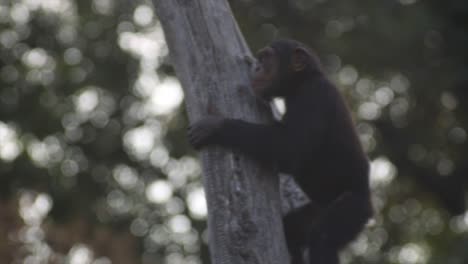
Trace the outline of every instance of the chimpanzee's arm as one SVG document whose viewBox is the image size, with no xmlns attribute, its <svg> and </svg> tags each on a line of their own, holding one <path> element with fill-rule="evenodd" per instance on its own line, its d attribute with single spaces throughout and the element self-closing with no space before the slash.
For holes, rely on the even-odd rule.
<svg viewBox="0 0 468 264">
<path fill-rule="evenodd" d="M 213 137 L 213 143 L 222 146 L 238 150 L 257 159 L 265 161 L 271 161 L 280 162 L 281 158 L 280 157 L 291 151 L 292 148 L 288 146 L 288 133 L 284 125 L 280 123 L 268 124 L 256 124 L 234 119 L 224 119 L 223 124 Z"/>
<path fill-rule="evenodd" d="M 223 119 L 216 117 L 205 118 L 191 126 L 189 133 L 190 142 L 197 148 L 207 145 L 218 145 L 239 150 L 257 159 L 275 163 L 281 166 L 293 166 L 297 164 L 303 164 L 304 159 L 317 150 L 326 135 L 330 122 L 334 117 L 333 109 L 334 101 L 327 91 L 327 87 L 310 87 L 304 94 L 293 100 L 282 123 L 266 124 L 256 124 L 234 119 Z"/>
<path fill-rule="evenodd" d="M 280 158 L 287 152 L 291 149 L 287 146 L 292 144 L 285 144 L 289 139 L 287 130 L 283 123 L 265 124 L 257 124 L 235 119 L 227 119 L 211 116 L 194 123 L 189 129 L 189 139 L 193 146 L 197 149 L 207 145 L 218 145 L 238 150 L 253 157 L 254 158 L 269 162 L 280 162 Z"/>
</svg>

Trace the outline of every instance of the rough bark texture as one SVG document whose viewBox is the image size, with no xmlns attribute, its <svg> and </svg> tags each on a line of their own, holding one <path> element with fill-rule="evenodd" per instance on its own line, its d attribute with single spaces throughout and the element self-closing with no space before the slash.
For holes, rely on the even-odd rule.
<svg viewBox="0 0 468 264">
<path fill-rule="evenodd" d="M 256 122 L 267 121 L 270 117 L 268 109 L 255 100 L 249 89 L 248 67 L 244 59 L 250 52 L 238 28 L 227 1 L 223 0 L 152 0 L 163 27 L 170 52 L 171 61 L 184 88 L 189 119 L 193 121 L 209 114 L 242 119 Z M 204 171 L 204 183 L 207 197 L 209 213 L 208 219 L 209 241 L 212 263 L 253 264 L 261 263 L 268 264 L 286 264 L 288 260 L 282 228 L 278 180 L 272 169 L 259 167 L 256 163 L 242 155 L 218 148 L 211 148 L 201 152 Z"/>
</svg>

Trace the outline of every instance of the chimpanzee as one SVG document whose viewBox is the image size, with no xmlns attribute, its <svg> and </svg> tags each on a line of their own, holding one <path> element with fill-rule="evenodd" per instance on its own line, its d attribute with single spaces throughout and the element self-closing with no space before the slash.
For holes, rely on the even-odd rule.
<svg viewBox="0 0 468 264">
<path fill-rule="evenodd" d="M 276 40 L 258 52 L 257 61 L 252 79 L 253 90 L 257 96 L 265 100 L 269 100 L 275 97 L 283 97 L 286 105 L 286 112 L 281 121 L 270 124 L 256 124 L 234 119 L 229 119 L 213 116 L 207 117 L 191 125 L 188 132 L 189 141 L 197 149 L 207 145 L 218 145 L 238 150 L 262 162 L 272 163 L 282 172 L 291 174 L 310 199 L 310 203 L 287 214 L 284 219 L 285 234 L 292 264 L 304 263 L 304 250 L 308 250 L 310 264 L 339 264 L 338 252 L 358 235 L 372 215 L 368 177 L 369 171 L 369 163 L 358 138 L 348 109 L 338 90 L 325 76 L 315 55 L 301 43 L 293 40 Z"/>
</svg>

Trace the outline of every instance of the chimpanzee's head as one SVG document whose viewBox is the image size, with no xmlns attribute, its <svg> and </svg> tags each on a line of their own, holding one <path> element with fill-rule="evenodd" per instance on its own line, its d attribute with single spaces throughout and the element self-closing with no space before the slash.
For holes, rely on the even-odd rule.
<svg viewBox="0 0 468 264">
<path fill-rule="evenodd" d="M 267 100 L 277 96 L 286 96 L 304 80 L 309 75 L 319 72 L 321 72 L 318 60 L 307 47 L 298 41 L 290 40 L 275 40 L 267 46 L 259 50 L 257 54 L 257 62 L 255 66 L 252 81 L 252 86 L 254 91 L 257 96 Z"/>
</svg>

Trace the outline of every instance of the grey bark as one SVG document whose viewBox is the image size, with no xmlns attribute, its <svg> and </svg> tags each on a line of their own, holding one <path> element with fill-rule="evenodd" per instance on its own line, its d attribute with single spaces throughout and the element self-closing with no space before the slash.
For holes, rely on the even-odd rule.
<svg viewBox="0 0 468 264">
<path fill-rule="evenodd" d="M 259 122 L 269 121 L 270 116 L 269 109 L 254 99 L 249 87 L 248 67 L 243 56 L 251 54 L 238 28 L 227 1 L 223 0 L 152 0 L 162 25 L 169 48 L 171 61 L 184 88 L 189 119 L 194 121 L 208 114 Z M 247 264 L 286 264 L 288 260 L 282 228 L 278 178 L 271 168 L 261 167 L 243 155 L 219 148 L 214 147 L 201 151 L 204 175 L 204 184 L 207 197 L 209 214 L 208 218 L 209 244 L 212 263 Z"/>
</svg>

